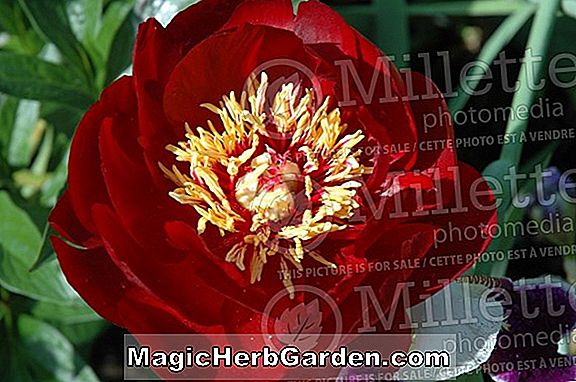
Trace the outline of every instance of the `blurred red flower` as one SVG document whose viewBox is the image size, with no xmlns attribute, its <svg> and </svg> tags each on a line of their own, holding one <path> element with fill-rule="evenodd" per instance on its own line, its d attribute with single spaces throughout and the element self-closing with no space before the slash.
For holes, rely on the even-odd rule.
<svg viewBox="0 0 576 382">
<path fill-rule="evenodd" d="M 475 258 L 435 267 L 433 260 L 449 254 L 478 254 L 488 243 L 482 234 L 462 242 L 435 242 L 436 230 L 487 224 L 494 216 L 492 196 L 487 191 L 473 203 L 468 192 L 474 181 L 476 190 L 490 190 L 476 171 L 458 162 L 450 144 L 454 134 L 449 122 L 425 131 L 424 115 L 446 111 L 442 95 L 428 79 L 414 73 L 398 71 L 383 54 L 327 6 L 313 0 L 301 4 L 296 16 L 290 0 L 204 0 L 179 14 L 165 29 L 153 18 L 140 26 L 134 57 L 133 75 L 121 78 L 111 85 L 85 116 L 78 129 L 71 148 L 68 188 L 50 217 L 51 224 L 61 236 L 51 238 L 68 281 L 100 315 L 134 333 L 258 333 L 261 316 L 268 301 L 279 292 L 288 291 L 295 306 L 305 298 L 295 287 L 304 283 L 326 292 L 340 307 L 346 333 L 362 326 L 361 302 L 354 288 L 360 285 L 372 287 L 381 306 L 388 312 L 394 304 L 396 284 L 412 282 L 413 304 L 469 268 Z M 443 143 L 424 150 L 425 142 Z"/>
</svg>

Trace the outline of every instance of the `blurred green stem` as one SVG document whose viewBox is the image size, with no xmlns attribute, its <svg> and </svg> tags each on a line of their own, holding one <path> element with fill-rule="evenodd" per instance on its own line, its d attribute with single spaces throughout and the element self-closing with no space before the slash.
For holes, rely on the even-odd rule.
<svg viewBox="0 0 576 382">
<path fill-rule="evenodd" d="M 406 5 L 406 12 L 408 16 L 417 16 L 432 17 L 440 15 L 451 16 L 464 16 L 475 17 L 498 16 L 504 16 L 509 15 L 527 6 L 526 1 L 514 0 L 469 0 L 467 1 L 445 1 L 433 3 L 414 3 Z M 378 7 L 378 4 L 374 5 L 370 4 L 361 4 L 352 6 L 343 5 L 334 7 L 340 12 L 347 15 L 365 15 L 374 13 L 374 6 Z M 388 21 L 396 21 L 392 18 L 388 17 Z M 391 4 L 397 0 L 389 0 Z"/>
<path fill-rule="evenodd" d="M 507 0 L 469 0 L 467 1 L 448 1 L 433 3 L 412 4 L 408 9 L 410 16 L 435 16 L 439 15 L 458 16 L 497 16 L 510 14 L 523 8 L 527 5 L 525 1 Z"/>
<path fill-rule="evenodd" d="M 8 291 L 2 288 L 0 288 L 0 301 L 5 302 L 7 302 L 8 301 L 10 296 Z"/>
<path fill-rule="evenodd" d="M 505 19 L 495 32 L 490 37 L 486 42 L 477 60 L 490 65 L 506 45 L 508 45 L 521 28 L 525 25 L 532 16 L 536 8 L 536 4 L 530 4 L 519 9 L 514 13 Z M 466 105 L 470 98 L 470 92 L 466 92 L 461 87 L 458 92 L 459 96 L 453 99 L 449 104 L 451 113 L 454 113 L 463 109 Z M 482 75 L 480 67 L 475 66 L 469 75 Z M 476 88 L 481 79 L 469 82 L 468 87 L 472 89 Z"/>
<path fill-rule="evenodd" d="M 409 20 L 407 10 L 406 0 L 377 0 L 373 3 L 376 20 L 376 29 L 375 38 L 376 45 L 388 54 L 397 57 L 396 65 L 402 66 L 402 55 L 410 52 Z"/>
<path fill-rule="evenodd" d="M 557 13 L 560 7 L 561 0 L 540 0 L 527 43 L 526 56 L 521 68 L 519 76 L 519 86 L 512 101 L 512 109 L 517 110 L 522 106 L 530 107 L 533 103 L 537 89 L 535 85 L 542 77 L 543 71 L 547 62 L 546 58 L 550 42 L 554 29 Z M 519 165 L 522 153 L 523 144 L 516 140 L 515 143 L 511 143 L 504 145 L 501 153 L 500 159 L 514 165 Z M 506 129 L 507 134 L 518 135 L 525 132 L 528 125 L 528 120 L 514 119 L 510 119 Z M 530 56 L 535 59 L 526 60 Z"/>
<path fill-rule="evenodd" d="M 27 32 L 27 28 L 24 20 L 25 16 L 19 4 L 14 4 L 14 24 L 17 30 L 16 38 L 20 41 L 22 48 L 25 49 L 26 53 L 33 55 L 37 53 L 37 49 L 32 41 L 31 42 L 30 36 Z"/>
<path fill-rule="evenodd" d="M 12 313 L 9 304 L 10 295 L 8 291 L 0 287 L 0 321 L 4 320 L 4 324 L 9 334 L 11 333 L 12 325 Z"/>
</svg>

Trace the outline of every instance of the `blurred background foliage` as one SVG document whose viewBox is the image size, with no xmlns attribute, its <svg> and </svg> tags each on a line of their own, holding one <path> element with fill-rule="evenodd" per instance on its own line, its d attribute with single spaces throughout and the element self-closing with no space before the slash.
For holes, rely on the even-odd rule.
<svg viewBox="0 0 576 382">
<path fill-rule="evenodd" d="M 164 25 L 179 10 L 194 2 L 190 0 L 0 0 L 0 381 L 109 381 L 122 379 L 122 330 L 112 327 L 95 314 L 66 283 L 47 238 L 52 234 L 46 223 L 48 214 L 65 186 L 69 145 L 78 122 L 103 89 L 122 74 L 130 72 L 132 50 L 138 23 L 149 17 L 157 17 Z M 455 78 L 466 63 L 479 57 L 490 63 L 504 48 L 513 57 L 521 58 L 527 46 L 544 56 L 560 52 L 576 52 L 576 0 L 448 0 L 444 1 L 406 0 L 327 0 L 352 24 L 389 54 L 399 57 L 406 53 L 449 51 Z M 461 159 L 498 178 L 511 165 L 519 165 L 528 171 L 538 164 L 555 165 L 562 171 L 576 167 L 573 155 L 574 143 L 558 142 L 553 145 L 534 145 L 522 147 L 483 147 L 459 152 Z M 566 112 L 565 119 L 526 122 L 519 126 L 502 123 L 483 127 L 482 134 L 497 134 L 513 129 L 551 129 L 574 126 L 576 91 L 549 87 L 542 91 L 545 96 L 564 103 Z M 464 96 L 449 100 L 452 111 L 462 110 L 468 105 L 496 105 L 531 104 L 537 94 L 522 88 L 514 94 L 496 93 L 470 99 Z M 473 272 L 496 275 L 513 274 L 530 276 L 525 264 L 497 263 L 482 264 Z M 560 260 L 541 265 L 547 273 L 576 274 L 573 264 Z M 526 212 L 511 207 L 509 195 L 500 212 L 501 219 L 524 219 Z M 478 130 L 464 127 L 455 132 L 461 137 L 478 135 Z M 549 242 L 575 243 L 572 236 L 542 239 Z M 518 244 L 513 240 L 495 242 L 493 247 L 510 248 Z M 444 73 L 434 71 L 431 75 L 441 86 Z M 574 217 L 573 205 L 561 211 Z M 424 71 L 419 62 L 411 62 L 414 69 Z M 468 380 L 482 380 L 480 375 L 461 378 Z M 398 62 L 399 66 L 410 66 L 410 62 Z M 527 183 L 522 191 L 531 192 Z"/>
</svg>

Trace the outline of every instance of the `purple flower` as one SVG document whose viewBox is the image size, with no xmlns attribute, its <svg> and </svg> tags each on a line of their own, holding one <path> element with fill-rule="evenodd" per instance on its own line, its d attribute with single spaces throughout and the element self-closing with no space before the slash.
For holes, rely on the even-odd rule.
<svg viewBox="0 0 576 382">
<path fill-rule="evenodd" d="M 539 169 L 539 171 L 530 176 L 536 176 L 536 183 L 535 188 L 530 196 L 530 204 L 526 210 L 528 217 L 535 218 L 540 218 L 558 213 L 563 214 L 566 205 L 562 199 L 561 191 L 572 198 L 576 196 L 576 192 L 571 188 L 562 190 L 560 189 L 561 181 L 563 174 L 557 167 L 553 166 L 543 170 Z M 568 177 L 568 182 L 573 183 L 572 177 Z"/>
<path fill-rule="evenodd" d="M 512 288 L 502 289 L 500 298 L 505 308 L 506 323 L 498 336 L 496 347 L 489 360 L 483 367 L 496 382 L 570 382 L 576 380 L 576 358 L 558 353 L 558 346 L 576 326 L 576 300 L 575 289 L 564 281 L 547 276 L 535 279 L 515 281 Z"/>
</svg>

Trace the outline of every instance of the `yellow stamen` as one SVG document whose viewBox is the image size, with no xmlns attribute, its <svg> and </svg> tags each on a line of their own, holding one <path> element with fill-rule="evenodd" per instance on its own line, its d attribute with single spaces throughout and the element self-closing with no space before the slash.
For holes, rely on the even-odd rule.
<svg viewBox="0 0 576 382">
<path fill-rule="evenodd" d="M 223 234 L 245 232 L 244 240 L 233 245 L 224 259 L 236 265 L 243 272 L 248 260 L 251 283 L 260 282 L 267 259 L 282 251 L 280 262 L 285 287 L 294 295 L 294 286 L 289 276 L 287 259 L 297 269 L 302 269 L 302 262 L 307 256 L 324 265 L 334 268 L 335 264 L 325 259 L 318 253 L 307 249 L 308 242 L 322 235 L 347 229 L 351 225 L 349 221 L 360 207 L 359 189 L 365 175 L 371 174 L 372 168 L 361 163 L 358 145 L 366 138 L 360 130 L 344 135 L 348 125 L 342 123 L 339 108 L 329 109 L 331 100 L 327 97 L 319 107 L 315 107 L 314 92 L 307 88 L 301 96 L 300 85 L 286 83 L 274 96 L 271 105 L 267 105 L 268 76 L 262 72 L 260 83 L 252 87 L 237 100 L 234 92 L 222 98 L 218 106 L 211 104 L 201 105 L 219 117 L 219 127 L 207 120 L 207 128 L 197 127 L 195 132 L 186 124 L 186 140 L 165 148 L 175 155 L 176 161 L 185 163 L 188 168 L 185 174 L 175 166 L 170 169 L 160 164 L 161 171 L 178 187 L 168 194 L 179 203 L 192 206 L 199 215 L 198 233 L 203 235 L 209 223 Z M 279 137 L 287 143 L 286 152 L 275 152 L 272 142 Z M 301 192 L 310 205 L 301 212 L 297 207 L 298 196 Z"/>
</svg>

